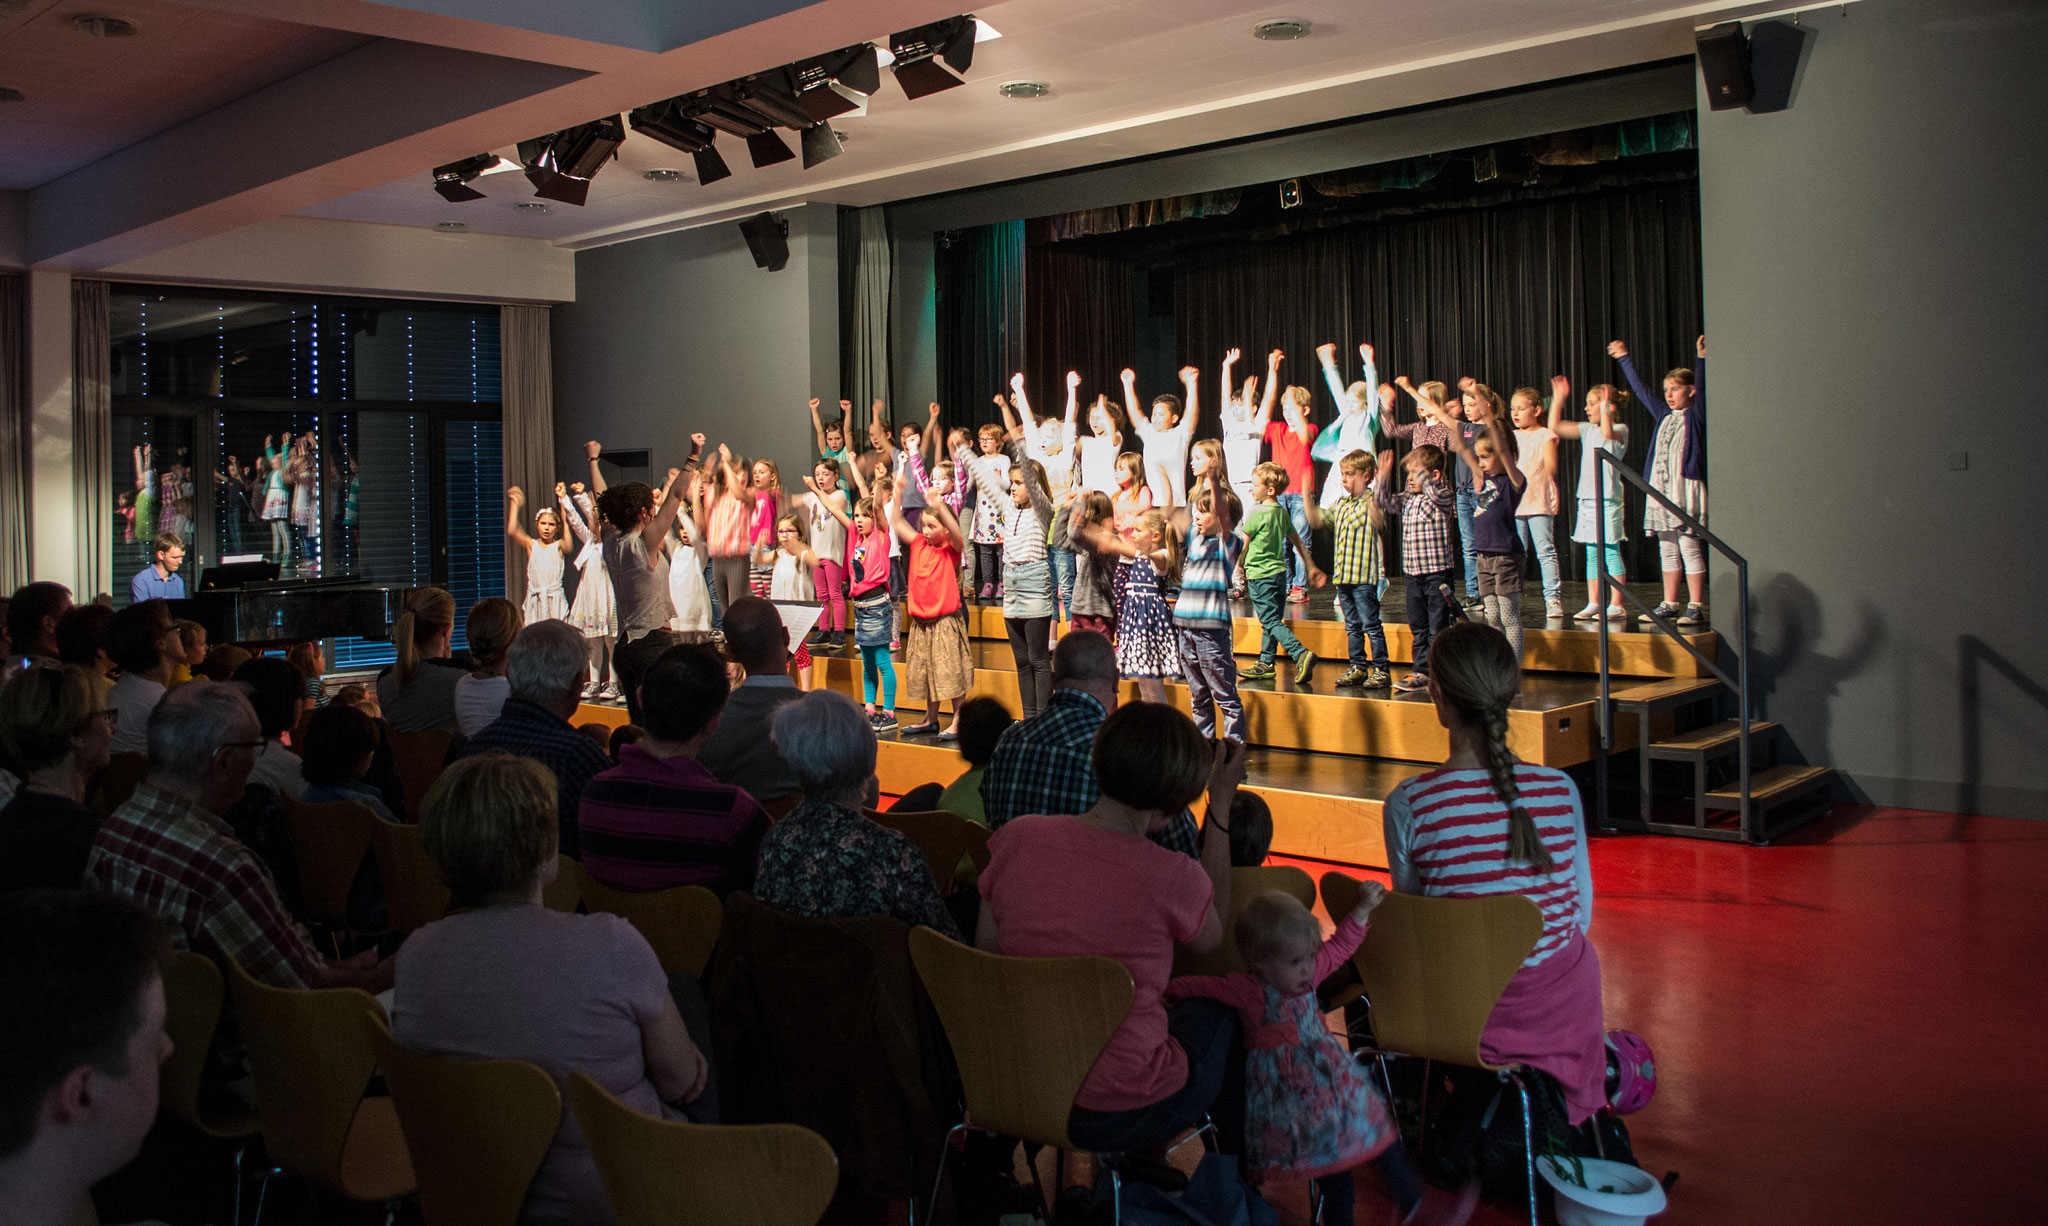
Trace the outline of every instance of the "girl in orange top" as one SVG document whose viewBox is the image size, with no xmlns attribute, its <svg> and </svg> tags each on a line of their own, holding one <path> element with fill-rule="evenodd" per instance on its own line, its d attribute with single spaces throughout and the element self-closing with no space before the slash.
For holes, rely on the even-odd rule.
<svg viewBox="0 0 2048 1226">
<path fill-rule="evenodd" d="M 924 695 L 926 716 L 922 723 L 901 728 L 901 734 L 912 735 L 939 733 L 938 715 L 941 702 L 954 703 L 954 720 L 940 739 L 957 738 L 958 708 L 972 682 L 972 666 L 962 609 L 960 567 L 965 542 L 939 482 L 927 488 L 926 506 L 919 529 L 900 519 L 892 524 L 908 561 L 905 683 L 911 696 Z"/>
</svg>

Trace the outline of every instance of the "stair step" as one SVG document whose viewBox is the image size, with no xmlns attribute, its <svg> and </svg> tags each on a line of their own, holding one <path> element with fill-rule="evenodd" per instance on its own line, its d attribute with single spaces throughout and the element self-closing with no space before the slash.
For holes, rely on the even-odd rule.
<svg viewBox="0 0 2048 1226">
<path fill-rule="evenodd" d="M 1740 721 L 1726 720 L 1652 743 L 1648 748 L 1649 758 L 1660 760 L 1693 760 L 1700 757 L 1710 758 L 1737 751 L 1741 738 Z M 1749 724 L 1752 743 L 1763 741 L 1774 735 L 1779 726 L 1776 722 L 1754 720 Z"/>
<path fill-rule="evenodd" d="M 1675 678 L 1664 680 L 1614 686 L 1610 692 L 1612 700 L 1624 706 L 1645 708 L 1655 711 L 1712 696 L 1725 688 L 1715 679 Z"/>
<path fill-rule="evenodd" d="M 1827 767 L 1798 765 L 1779 765 L 1752 772 L 1750 794 L 1752 802 L 1766 805 L 1775 804 L 1825 785 L 1832 776 L 1832 769 Z M 1704 799 L 1709 808 L 1739 810 L 1741 802 L 1739 787 L 1729 787 L 1707 792 Z"/>
</svg>

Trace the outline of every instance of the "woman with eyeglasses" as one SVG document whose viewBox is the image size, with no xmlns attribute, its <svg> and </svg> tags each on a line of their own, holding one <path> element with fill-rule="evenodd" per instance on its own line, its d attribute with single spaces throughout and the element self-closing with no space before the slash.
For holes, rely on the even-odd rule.
<svg viewBox="0 0 2048 1226">
<path fill-rule="evenodd" d="M 76 889 L 82 883 L 86 858 L 102 819 L 82 802 L 90 779 L 107 762 L 115 713 L 103 705 L 100 688 L 85 670 L 69 665 L 37 665 L 18 672 L 0 690 L 0 745 L 22 782 L 12 801 L 0 810 L 0 892 L 39 888 Z"/>
</svg>

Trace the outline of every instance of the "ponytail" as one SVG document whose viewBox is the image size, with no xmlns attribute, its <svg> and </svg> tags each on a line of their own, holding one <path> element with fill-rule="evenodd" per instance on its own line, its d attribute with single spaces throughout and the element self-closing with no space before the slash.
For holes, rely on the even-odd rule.
<svg viewBox="0 0 2048 1226">
<path fill-rule="evenodd" d="M 1508 860 L 1527 864 L 1542 873 L 1556 866 L 1520 796 L 1515 779 L 1515 759 L 1507 744 L 1508 705 L 1519 688 L 1520 663 L 1503 633 L 1489 625 L 1468 622 L 1453 625 L 1438 635 L 1429 652 L 1430 673 L 1438 692 L 1465 725 L 1483 734 L 1483 756 L 1492 789 L 1508 813 Z"/>
<path fill-rule="evenodd" d="M 406 599 L 405 605 L 394 626 L 393 639 L 396 650 L 395 676 L 401 688 L 411 683 L 424 659 L 422 647 L 453 627 L 455 606 L 453 597 L 445 589 L 426 587 L 414 590 Z"/>
</svg>

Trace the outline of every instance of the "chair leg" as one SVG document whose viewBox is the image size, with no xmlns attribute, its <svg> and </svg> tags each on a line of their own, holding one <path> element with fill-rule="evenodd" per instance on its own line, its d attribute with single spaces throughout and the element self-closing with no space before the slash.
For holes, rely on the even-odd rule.
<svg viewBox="0 0 2048 1226">
<path fill-rule="evenodd" d="M 1536 1172 L 1534 1166 L 1533 1143 L 1533 1131 L 1528 1088 L 1519 1075 L 1509 1074 L 1519 1093 L 1524 1129 L 1525 1155 L 1525 1166 L 1528 1183 L 1528 1203 L 1531 1226 L 1539 1226 L 1537 1213 Z"/>
<path fill-rule="evenodd" d="M 951 1127 L 942 1141 L 941 1155 L 935 1175 L 933 1188 L 928 1208 L 928 1221 L 936 1221 L 936 1204 L 942 1183 L 953 1138 L 970 1126 L 964 1123 Z"/>
<path fill-rule="evenodd" d="M 1121 1181 L 1120 1174 L 1115 1168 L 1111 1168 L 1110 1172 L 1112 1183 L 1113 1213 L 1113 1226 L 1121 1226 Z"/>
<path fill-rule="evenodd" d="M 232 1158 L 233 1182 L 231 1198 L 231 1213 L 230 1226 L 241 1226 L 241 1211 L 243 1188 L 245 1179 L 243 1167 L 248 1144 L 245 1141 L 238 1143 Z"/>
<path fill-rule="evenodd" d="M 271 1180 L 282 1173 L 281 1168 L 272 1166 L 259 1176 L 259 1183 L 258 1194 L 251 1226 L 260 1226 L 262 1213 L 267 1196 L 267 1190 Z"/>
<path fill-rule="evenodd" d="M 1169 1158 L 1188 1142 L 1198 1138 L 1205 1138 L 1205 1150 L 1215 1153 L 1215 1144 L 1216 1128 L 1211 1117 L 1206 1113 L 1200 1125 L 1190 1133 L 1168 1148 L 1167 1154 Z"/>
</svg>

